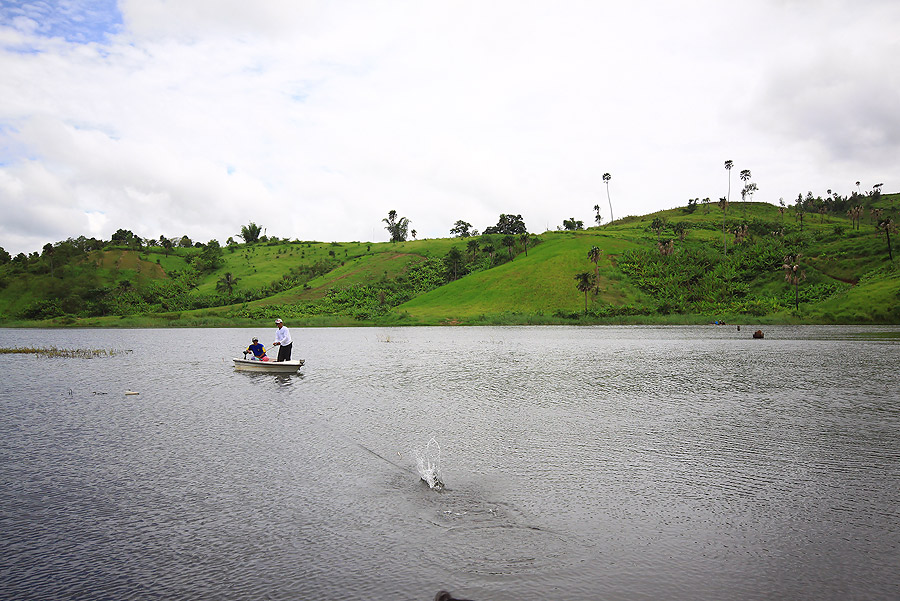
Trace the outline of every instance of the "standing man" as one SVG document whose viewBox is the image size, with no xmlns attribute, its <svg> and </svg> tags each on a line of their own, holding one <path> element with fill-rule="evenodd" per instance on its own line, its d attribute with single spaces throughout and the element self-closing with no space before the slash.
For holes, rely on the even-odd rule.
<svg viewBox="0 0 900 601">
<path fill-rule="evenodd" d="M 292 340 L 288 328 L 284 326 L 281 319 L 277 317 L 276 322 L 277 329 L 276 334 L 276 341 L 272 344 L 279 347 L 277 359 L 278 362 L 291 360 Z"/>
</svg>

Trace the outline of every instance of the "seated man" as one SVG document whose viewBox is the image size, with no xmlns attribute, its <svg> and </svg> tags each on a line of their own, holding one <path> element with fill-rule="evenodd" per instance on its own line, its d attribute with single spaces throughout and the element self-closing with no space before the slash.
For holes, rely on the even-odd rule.
<svg viewBox="0 0 900 601">
<path fill-rule="evenodd" d="M 258 338 L 254 337 L 252 340 L 252 344 L 244 351 L 244 354 L 251 353 L 254 355 L 250 360 L 270 361 L 266 354 L 264 346 L 258 342 Z"/>
</svg>

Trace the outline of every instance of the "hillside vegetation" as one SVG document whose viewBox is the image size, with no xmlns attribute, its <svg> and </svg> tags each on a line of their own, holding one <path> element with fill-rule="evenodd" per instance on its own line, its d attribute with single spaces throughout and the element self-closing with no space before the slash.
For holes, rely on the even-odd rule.
<svg viewBox="0 0 900 601">
<path fill-rule="evenodd" d="M 642 216 L 629 216 L 605 226 L 509 236 L 501 232 L 482 236 L 387 242 L 324 242 L 261 238 L 251 243 L 192 243 L 185 236 L 177 246 L 168 241 L 145 241 L 122 229 L 109 242 L 81 237 L 46 245 L 41 253 L 11 257 L 0 248 L 0 326 L 214 326 L 267 324 L 279 316 L 292 325 L 351 325 L 623 323 L 698 323 L 716 321 L 741 323 L 900 323 L 900 278 L 895 253 L 898 194 L 856 195 L 839 203 L 809 198 L 790 208 L 761 203 L 697 204 Z"/>
</svg>

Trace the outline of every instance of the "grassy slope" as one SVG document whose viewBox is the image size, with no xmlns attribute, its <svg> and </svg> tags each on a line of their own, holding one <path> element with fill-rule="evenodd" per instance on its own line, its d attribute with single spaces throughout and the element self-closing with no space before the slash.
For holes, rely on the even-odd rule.
<svg viewBox="0 0 900 601">
<path fill-rule="evenodd" d="M 586 253 L 594 244 L 604 251 L 598 267 L 601 293 L 589 302 L 652 307 L 656 301 L 635 287 L 616 267 L 617 258 L 625 249 L 656 248 L 656 235 L 648 229 L 655 216 L 692 225 L 685 243 L 676 242 L 676 248 L 706 245 L 717 250 L 722 242 L 722 212 L 716 205 L 702 205 L 691 215 L 679 208 L 639 217 L 626 217 L 613 224 L 580 232 L 547 232 L 541 235 L 542 242 L 511 262 L 470 275 L 405 303 L 397 311 L 409 317 L 404 323 L 438 323 L 517 315 L 552 315 L 557 312 L 578 312 L 584 310 L 584 295 L 575 288 L 575 273 L 595 270 Z M 279 279 L 290 269 L 328 259 L 343 264 L 307 284 L 247 305 L 285 304 L 320 299 L 330 287 L 367 283 L 402 274 L 413 263 L 427 257 L 443 257 L 453 245 L 466 254 L 466 240 L 448 238 L 400 243 L 327 243 L 315 242 L 242 245 L 223 251 L 224 265 L 198 282 L 198 293 L 214 293 L 217 281 L 228 271 L 239 279 L 238 288 L 261 287 Z M 864 217 L 859 233 L 851 230 L 849 218 L 839 215 L 808 215 L 804 227 L 807 236 L 803 262 L 809 278 L 802 286 L 834 280 L 854 285 L 848 290 L 820 303 L 802 305 L 799 316 L 787 312 L 765 318 L 774 321 L 845 322 L 900 322 L 900 274 L 888 263 L 885 242 L 877 236 L 870 217 Z M 160 248 L 142 252 L 112 250 L 92 255 L 95 268 L 71 274 L 85 279 L 86 284 L 113 286 L 124 279 L 138 286 L 186 266 L 185 255 L 194 249 L 177 249 L 167 257 Z M 24 278 L 10 278 L 0 292 L 0 309 L 9 316 L 54 287 L 49 274 Z M 729 223 L 745 220 L 797 227 L 789 213 L 782 217 L 775 206 L 761 203 L 732 203 L 727 215 Z M 783 295 L 787 287 L 779 270 L 760 274 L 751 285 L 755 291 L 773 295 Z M 154 324 L 153 317 L 133 318 L 106 317 L 78 322 L 84 325 Z M 228 306 L 184 313 L 179 323 L 193 326 L 192 319 L 227 314 Z M 890 211 L 900 195 L 885 195 L 878 204 Z M 733 235 L 728 234 L 729 249 L 733 244 Z M 671 228 L 662 237 L 672 237 Z"/>
<path fill-rule="evenodd" d="M 608 302 L 623 303 L 643 298 L 641 293 L 626 283 L 615 281 L 610 256 L 636 244 L 603 232 L 579 232 L 577 233 L 548 233 L 543 235 L 543 242 L 530 250 L 527 256 L 521 253 L 512 261 L 489 270 L 475 273 L 411 300 L 397 308 L 414 318 L 426 321 L 442 320 L 508 313 L 524 313 L 551 314 L 558 310 L 574 312 L 584 309 L 584 295 L 575 288 L 574 274 L 593 269 L 593 265 L 586 260 L 587 249 L 595 245 L 605 252 L 598 265 L 601 277 L 602 298 Z"/>
</svg>

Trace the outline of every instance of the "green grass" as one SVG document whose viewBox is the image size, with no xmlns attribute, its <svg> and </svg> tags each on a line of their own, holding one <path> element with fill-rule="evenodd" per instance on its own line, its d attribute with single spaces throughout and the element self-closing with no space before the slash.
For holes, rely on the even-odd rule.
<svg viewBox="0 0 900 601">
<path fill-rule="evenodd" d="M 623 255 L 641 249 L 658 258 L 657 239 L 675 238 L 675 256 L 655 269 L 682 269 L 674 258 L 689 253 L 721 259 L 723 211 L 715 204 L 701 205 L 692 213 L 677 208 L 642 216 L 629 216 L 606 226 L 575 232 L 546 232 L 539 235 L 540 243 L 489 269 L 479 270 L 408 301 L 379 318 L 360 322 L 343 315 L 312 315 L 302 318 L 302 325 L 326 325 L 478 323 L 701 323 L 716 319 L 747 322 L 747 317 L 724 302 L 707 311 L 681 310 L 658 312 L 656 308 L 672 302 L 649 291 L 648 282 L 625 274 L 620 265 Z M 128 250 L 120 247 L 92 253 L 83 259 L 55 267 L 53 276 L 42 262 L 24 271 L 0 265 L 0 324 L 9 325 L 132 327 L 215 327 L 268 324 L 269 318 L 250 318 L 245 315 L 266 315 L 265 308 L 291 307 L 320 302 L 330 290 L 353 286 L 377 287 L 404 277 L 414 265 L 428 258 L 443 258 L 453 246 L 469 257 L 465 239 L 444 238 L 393 243 L 280 241 L 223 248 L 222 265 L 196 279 L 192 295 L 218 296 L 217 284 L 227 272 L 237 279 L 236 291 L 262 290 L 304 267 L 327 261 L 334 266 L 329 272 L 291 288 L 249 302 L 198 309 L 78 318 L 64 315 L 47 320 L 30 321 L 15 317 L 34 302 L 64 302 L 74 293 L 85 295 L 96 289 L 140 292 L 153 282 L 173 282 L 179 274 L 189 273 L 196 248 Z M 786 252 L 800 252 L 807 277 L 799 287 L 807 297 L 798 310 L 788 306 L 753 318 L 760 323 L 900 323 L 900 256 L 888 262 L 886 243 L 878 235 L 868 214 L 857 232 L 845 215 L 807 215 L 802 230 L 789 209 L 783 217 L 773 204 L 734 202 L 724 217 L 729 230 L 745 222 L 755 234 L 748 243 L 774 240 L 772 230 L 785 230 L 780 243 Z M 756 269 L 740 290 L 750 299 L 784 303 L 792 291 L 783 278 L 780 256 Z M 575 274 L 596 270 L 586 254 L 595 245 L 603 251 L 598 267 L 599 293 L 588 295 L 588 306 L 595 315 L 584 316 L 585 296 L 575 288 Z M 884 195 L 876 205 L 895 214 L 900 195 Z M 734 235 L 727 233 L 729 256 L 740 256 L 746 247 L 735 246 Z M 665 285 L 655 280 L 671 296 L 692 282 Z M 690 227 L 683 242 L 676 237 L 674 228 L 681 221 Z M 655 217 L 667 222 L 659 235 L 650 229 Z M 604 307 L 637 309 L 633 311 L 597 312 Z M 508 251 L 494 239 L 498 259 Z M 672 282 L 680 282 L 678 273 L 671 272 Z"/>
</svg>

